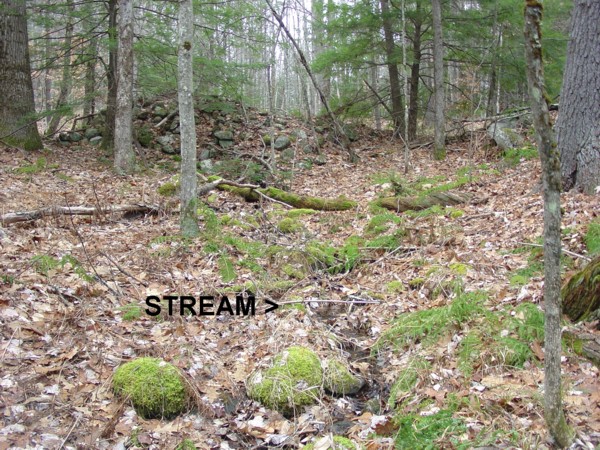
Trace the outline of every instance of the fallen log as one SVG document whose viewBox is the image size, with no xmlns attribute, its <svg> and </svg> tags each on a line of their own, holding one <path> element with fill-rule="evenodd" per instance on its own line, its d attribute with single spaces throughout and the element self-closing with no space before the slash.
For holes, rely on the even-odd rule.
<svg viewBox="0 0 600 450">
<path fill-rule="evenodd" d="M 577 354 L 586 358 L 599 368 L 600 366 L 600 337 L 592 333 L 580 332 L 570 330 L 566 330 L 562 333 L 565 340 Z"/>
<path fill-rule="evenodd" d="M 223 181 L 217 186 L 218 189 L 230 192 L 240 196 L 249 202 L 257 202 L 262 196 L 286 204 L 295 208 L 310 209 L 324 211 L 342 211 L 351 209 L 356 207 L 357 203 L 344 197 L 339 197 L 335 199 L 326 199 L 317 197 L 305 196 L 288 192 L 272 187 L 262 188 L 258 187 L 254 188 L 248 187 L 237 187 Z"/>
<path fill-rule="evenodd" d="M 409 210 L 418 211 L 426 209 L 435 205 L 446 206 L 450 206 L 470 202 L 473 198 L 471 194 L 447 191 L 443 192 L 435 192 L 424 196 L 412 197 L 387 197 L 376 200 L 374 205 L 398 212 L 404 212 Z"/>
<path fill-rule="evenodd" d="M 573 275 L 566 284 L 562 286 L 561 293 L 563 308 L 563 313 L 567 315 L 571 320 L 575 321 L 588 320 L 600 317 L 600 255 L 598 255 L 581 270 Z"/>
<path fill-rule="evenodd" d="M 26 211 L 10 213 L 5 214 L 0 216 L 0 224 L 5 225 L 20 222 L 34 221 L 49 216 L 72 215 L 95 215 L 111 213 L 144 214 L 156 214 L 159 210 L 158 206 L 148 205 L 119 205 L 121 206 L 98 207 L 93 207 L 77 206 L 69 207 L 53 206 L 30 211 Z"/>
</svg>

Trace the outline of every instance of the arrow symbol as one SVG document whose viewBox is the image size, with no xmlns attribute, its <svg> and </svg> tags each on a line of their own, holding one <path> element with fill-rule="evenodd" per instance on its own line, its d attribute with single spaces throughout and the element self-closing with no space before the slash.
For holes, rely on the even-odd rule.
<svg viewBox="0 0 600 450">
<path fill-rule="evenodd" d="M 272 305 L 270 307 L 266 309 L 265 314 L 275 310 L 280 306 L 278 304 L 272 301 L 265 299 L 265 301 L 268 305 Z"/>
</svg>

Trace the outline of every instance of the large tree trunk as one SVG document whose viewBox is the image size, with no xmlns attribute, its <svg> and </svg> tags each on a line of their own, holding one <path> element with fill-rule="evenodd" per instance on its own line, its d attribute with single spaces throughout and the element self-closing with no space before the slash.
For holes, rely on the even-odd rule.
<svg viewBox="0 0 600 450">
<path fill-rule="evenodd" d="M 433 155 L 435 160 L 440 160 L 444 159 L 446 155 L 445 142 L 445 122 L 444 111 L 445 107 L 444 88 L 444 73 L 443 50 L 442 25 L 441 12 L 441 0 L 432 0 L 432 9 L 434 33 L 434 48 L 433 52 L 434 64 L 434 97 L 435 111 L 434 130 L 435 134 Z"/>
<path fill-rule="evenodd" d="M 182 236 L 193 237 L 199 234 L 197 214 L 197 198 L 196 194 L 197 188 L 196 165 L 197 160 L 196 153 L 196 137 L 193 92 L 193 66 L 192 62 L 194 42 L 193 8 L 191 0 L 182 0 L 180 4 L 178 25 L 179 31 L 178 66 L 178 94 L 181 140 L 181 207 L 180 224 Z"/>
<path fill-rule="evenodd" d="M 416 7 L 415 16 L 413 20 L 414 28 L 414 33 L 412 41 L 413 45 L 413 60 L 411 68 L 409 102 L 408 135 L 408 142 L 415 140 L 417 136 L 417 128 L 419 92 L 420 65 L 422 56 L 421 45 L 421 34 L 422 22 L 420 1 L 416 1 Z"/>
<path fill-rule="evenodd" d="M 568 283 L 564 285 L 561 291 L 561 295 L 563 300 L 563 311 L 572 321 L 588 320 L 594 318 L 600 318 L 600 254 L 595 259 L 590 262 L 586 267 L 572 276 Z"/>
<path fill-rule="evenodd" d="M 527 74 L 532 114 L 542 168 L 544 212 L 544 285 L 545 333 L 544 354 L 545 371 L 544 386 L 544 415 L 550 434 L 561 448 L 568 447 L 573 439 L 566 421 L 562 406 L 561 377 L 561 341 L 560 256 L 561 252 L 560 169 L 560 162 L 553 131 L 550 123 L 548 106 L 545 99 L 544 76 L 542 56 L 540 24 L 542 16 L 542 5 L 536 1 L 526 0 L 525 15 L 525 49 L 527 64 Z"/>
<path fill-rule="evenodd" d="M 386 60 L 388 71 L 391 95 L 392 111 L 392 118 L 394 125 L 395 131 L 401 135 L 403 134 L 405 128 L 403 107 L 403 101 L 399 78 L 398 63 L 396 55 L 392 26 L 392 22 L 389 9 L 389 0 L 380 0 L 382 18 L 382 22 L 385 42 Z"/>
<path fill-rule="evenodd" d="M 35 110 L 33 89 L 30 66 L 25 2 L 21 0 L 4 0 L 0 8 L 0 139 L 9 144 L 32 150 L 43 148 L 34 118 Z"/>
<path fill-rule="evenodd" d="M 98 51 L 97 38 L 93 37 L 90 42 L 87 58 L 89 58 L 86 64 L 86 75 L 84 91 L 85 91 L 83 114 L 85 116 L 95 113 L 96 83 L 96 66 Z"/>
<path fill-rule="evenodd" d="M 114 149 L 115 120 L 117 96 L 117 60 L 118 50 L 117 27 L 117 0 L 108 0 L 107 4 L 108 16 L 108 34 L 109 60 L 107 72 L 107 82 L 108 88 L 106 104 L 106 111 L 105 132 L 103 137 L 102 146 L 107 149 Z"/>
<path fill-rule="evenodd" d="M 575 0 L 572 14 L 570 40 L 568 45 L 563 84 L 561 93 L 559 118 L 556 125 L 558 137 L 558 146 L 561 156 L 561 171 L 563 186 L 566 190 L 577 188 L 591 194 L 600 183 L 600 77 L 598 77 L 600 48 L 600 2 L 596 0 Z"/>
<path fill-rule="evenodd" d="M 114 144 L 115 154 L 114 166 L 117 173 L 125 174 L 133 171 L 135 164 L 135 156 L 132 145 L 133 136 L 132 132 L 133 82 L 133 0 L 121 0 L 119 7 L 119 41 L 118 64 L 117 99 L 115 119 L 115 140 Z"/>
</svg>

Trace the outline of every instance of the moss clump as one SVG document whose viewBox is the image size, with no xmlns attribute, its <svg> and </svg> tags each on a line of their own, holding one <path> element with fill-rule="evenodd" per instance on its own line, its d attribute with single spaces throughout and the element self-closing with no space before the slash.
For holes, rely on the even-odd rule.
<svg viewBox="0 0 600 450">
<path fill-rule="evenodd" d="M 401 281 L 395 280 L 386 284 L 386 288 L 387 292 L 391 294 L 395 294 L 404 291 L 404 285 Z"/>
<path fill-rule="evenodd" d="M 283 233 L 289 234 L 294 233 L 302 229 L 302 225 L 300 223 L 295 220 L 291 218 L 287 218 L 283 219 L 278 223 L 277 228 Z"/>
<path fill-rule="evenodd" d="M 334 359 L 329 359 L 323 362 L 323 374 L 324 386 L 326 390 L 334 394 L 343 395 L 352 395 L 357 393 L 361 389 L 364 384 L 364 381 L 350 372 L 346 365 L 341 362 Z"/>
<path fill-rule="evenodd" d="M 178 190 L 178 185 L 172 182 L 167 182 L 163 184 L 157 189 L 158 194 L 165 197 L 170 197 L 175 196 Z"/>
<path fill-rule="evenodd" d="M 185 439 L 175 447 L 175 450 L 196 450 L 197 448 L 194 443 L 195 442 L 190 439 Z"/>
<path fill-rule="evenodd" d="M 469 266 L 465 264 L 456 262 L 457 263 L 451 263 L 449 266 L 450 270 L 457 275 L 461 275 L 462 276 L 466 275 L 470 267 L 471 266 Z"/>
<path fill-rule="evenodd" d="M 143 126 L 137 130 L 137 139 L 142 146 L 146 148 L 150 147 L 153 137 L 153 135 L 148 126 L 145 125 Z"/>
<path fill-rule="evenodd" d="M 247 388 L 248 396 L 269 408 L 276 409 L 284 413 L 290 413 L 302 406 L 314 403 L 318 397 L 323 378 L 322 368 L 318 356 L 312 351 L 304 347 L 293 346 L 276 356 L 272 366 L 263 372 L 259 371 L 252 374 L 247 381 Z"/>
<path fill-rule="evenodd" d="M 422 277 L 416 277 L 411 280 L 408 283 L 411 288 L 420 288 L 424 284 L 426 280 Z"/>
<path fill-rule="evenodd" d="M 594 255 L 600 252 L 600 222 L 591 222 L 589 226 L 584 238 L 588 251 L 590 255 Z"/>
<path fill-rule="evenodd" d="M 365 234 L 369 236 L 376 236 L 381 234 L 389 230 L 392 225 L 400 223 L 402 219 L 396 215 L 388 212 L 382 214 L 378 214 L 372 217 L 369 223 L 365 228 Z"/>
<path fill-rule="evenodd" d="M 172 365 L 156 358 L 145 357 L 134 360 L 119 367 L 113 377 L 113 389 L 117 395 L 130 398 L 137 413 L 145 419 L 162 418 L 172 418 L 185 411 L 187 405 L 184 381 L 176 368 Z"/>
<path fill-rule="evenodd" d="M 319 445 L 318 448 L 321 450 L 355 450 L 363 448 L 351 440 L 345 437 L 339 436 L 333 436 L 333 446 L 330 438 L 323 438 L 316 441 Z M 315 441 L 303 447 L 303 450 L 314 450 L 316 446 Z M 327 446 L 327 442 L 323 442 L 322 443 L 323 439 L 330 439 Z"/>
</svg>

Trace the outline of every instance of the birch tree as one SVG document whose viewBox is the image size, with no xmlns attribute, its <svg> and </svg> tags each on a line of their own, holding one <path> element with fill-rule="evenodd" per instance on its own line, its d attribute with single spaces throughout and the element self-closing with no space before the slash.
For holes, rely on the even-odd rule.
<svg viewBox="0 0 600 450">
<path fill-rule="evenodd" d="M 193 53 L 194 21 L 192 0 L 181 0 L 179 7 L 178 32 L 179 37 L 178 54 L 178 94 L 181 146 L 181 180 L 180 201 L 181 205 L 180 224 L 182 236 L 193 237 L 199 234 L 197 215 L 196 142 L 196 137 L 193 92 Z"/>
</svg>

